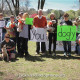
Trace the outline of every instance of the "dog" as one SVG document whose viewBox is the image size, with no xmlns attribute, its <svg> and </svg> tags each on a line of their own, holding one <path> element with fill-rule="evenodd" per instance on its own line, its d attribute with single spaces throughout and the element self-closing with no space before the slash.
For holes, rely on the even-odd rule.
<svg viewBox="0 0 80 80">
<path fill-rule="evenodd" d="M 6 45 L 4 45 L 2 49 L 2 59 L 4 60 L 6 57 L 8 62 L 9 61 L 9 57 L 7 52 Z"/>
<path fill-rule="evenodd" d="M 18 26 L 17 31 L 20 32 L 23 30 L 24 21 L 22 20 L 20 20 L 18 24 Z"/>
</svg>

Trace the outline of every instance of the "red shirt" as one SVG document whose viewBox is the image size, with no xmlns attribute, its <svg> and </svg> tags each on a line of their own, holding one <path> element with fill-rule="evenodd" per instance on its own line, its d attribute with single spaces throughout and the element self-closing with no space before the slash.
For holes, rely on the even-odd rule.
<svg viewBox="0 0 80 80">
<path fill-rule="evenodd" d="M 36 16 L 33 21 L 33 25 L 38 28 L 45 28 L 46 25 L 47 27 L 47 22 L 46 17 L 42 16 L 41 20 L 40 18 L 39 20 L 38 16 Z"/>
</svg>

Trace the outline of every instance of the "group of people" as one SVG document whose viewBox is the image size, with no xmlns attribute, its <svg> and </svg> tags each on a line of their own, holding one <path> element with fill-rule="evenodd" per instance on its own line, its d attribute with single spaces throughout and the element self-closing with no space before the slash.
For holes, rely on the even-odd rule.
<svg viewBox="0 0 80 80">
<path fill-rule="evenodd" d="M 49 47 L 49 54 L 54 54 L 52 55 L 56 56 L 56 48 L 57 34 L 57 30 L 58 20 L 56 18 L 54 13 L 51 13 L 50 16 L 50 21 L 48 25 L 47 22 L 45 15 L 44 17 L 43 14 L 43 13 L 41 9 L 39 10 L 38 11 L 38 15 L 34 17 L 33 21 L 33 25 L 29 25 L 25 24 L 26 17 L 27 18 L 29 18 L 29 14 L 27 12 L 25 13 L 20 12 L 22 13 L 18 13 L 20 14 L 16 17 L 16 21 L 14 15 L 11 15 L 10 17 L 10 21 L 6 23 L 8 24 L 1 28 L 2 30 L 2 39 L 3 41 L 1 43 L 1 51 L 4 45 L 6 45 L 6 48 L 9 55 L 9 57 L 11 53 L 12 53 L 16 54 L 16 50 L 17 52 L 19 57 L 23 57 L 25 53 L 25 57 L 27 57 L 29 55 L 28 48 L 28 41 L 30 38 L 30 29 L 32 29 L 34 27 L 38 28 L 42 28 L 46 29 L 47 27 L 50 28 L 46 31 L 48 31 Z M 64 55 L 65 56 L 71 56 L 71 41 L 63 41 Z M 46 49 L 45 44 L 46 46 L 45 42 L 41 42 L 36 42 L 36 54 L 39 54 L 40 52 L 40 43 L 41 43 L 41 50 L 43 55 L 46 54 Z M 60 25 L 73 25 L 72 21 L 69 20 L 69 14 L 65 13 L 64 12 L 63 18 L 64 18 L 60 23 Z M 75 51 L 77 55 L 78 53 L 78 48 L 79 44 L 78 43 L 78 39 L 76 42 L 76 46 Z M 76 33 L 77 37 L 80 37 L 78 36 L 80 33 L 80 28 L 77 28 L 78 29 Z M 3 15 L 1 12 L 0 14 L 0 21 L 5 20 L 3 19 Z M 76 20 L 75 26 L 76 25 L 78 27 L 80 26 L 80 24 L 77 23 L 77 20 L 78 20 L 79 21 L 80 19 L 77 19 Z M 51 46 L 53 42 L 53 51 L 51 51 Z"/>
</svg>

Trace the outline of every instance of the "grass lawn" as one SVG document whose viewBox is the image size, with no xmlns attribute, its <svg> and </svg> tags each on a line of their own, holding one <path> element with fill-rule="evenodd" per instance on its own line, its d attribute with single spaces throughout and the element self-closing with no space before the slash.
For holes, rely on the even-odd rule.
<svg viewBox="0 0 80 80">
<path fill-rule="evenodd" d="M 49 55 L 48 54 L 44 56 L 40 55 L 35 55 L 35 46 L 36 48 L 35 42 L 29 42 L 29 50 L 30 56 L 28 56 L 26 60 L 23 58 L 17 58 L 16 62 L 11 62 L 7 63 L 9 62 L 0 61 L 0 80 L 80 80 L 80 57 L 78 56 L 74 56 L 76 55 L 72 54 L 72 57 L 68 58 L 69 57 L 64 57 L 63 54 L 63 52 L 57 52 L 57 56 L 56 57 Z"/>
</svg>

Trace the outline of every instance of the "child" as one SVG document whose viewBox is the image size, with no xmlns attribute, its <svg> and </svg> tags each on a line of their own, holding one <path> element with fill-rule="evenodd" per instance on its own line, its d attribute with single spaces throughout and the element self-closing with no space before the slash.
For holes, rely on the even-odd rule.
<svg viewBox="0 0 80 80">
<path fill-rule="evenodd" d="M 6 48 L 7 52 L 6 55 L 8 53 L 9 59 L 10 60 L 15 60 L 15 52 L 16 54 L 15 48 L 15 44 L 13 40 L 10 40 L 10 35 L 6 33 L 5 36 L 4 40 L 2 41 L 1 46 L 2 54 L 5 54 L 2 52 L 6 52 L 4 50 L 6 50 L 2 48 L 6 45 Z M 4 58 L 4 55 L 3 56 Z M 6 56 L 6 57 L 7 57 L 8 56 Z M 8 59 L 7 58 L 7 60 L 8 60 Z"/>
<path fill-rule="evenodd" d="M 29 55 L 28 50 L 28 25 L 25 24 L 26 17 L 27 19 L 29 17 L 28 13 L 24 13 L 21 20 L 23 24 L 22 25 L 22 30 L 19 34 L 19 36 L 21 40 L 21 44 L 20 47 L 21 45 L 21 50 L 20 57 L 23 57 L 25 52 L 25 58 Z M 20 22 L 19 22 L 18 25 L 22 23 Z"/>
</svg>

